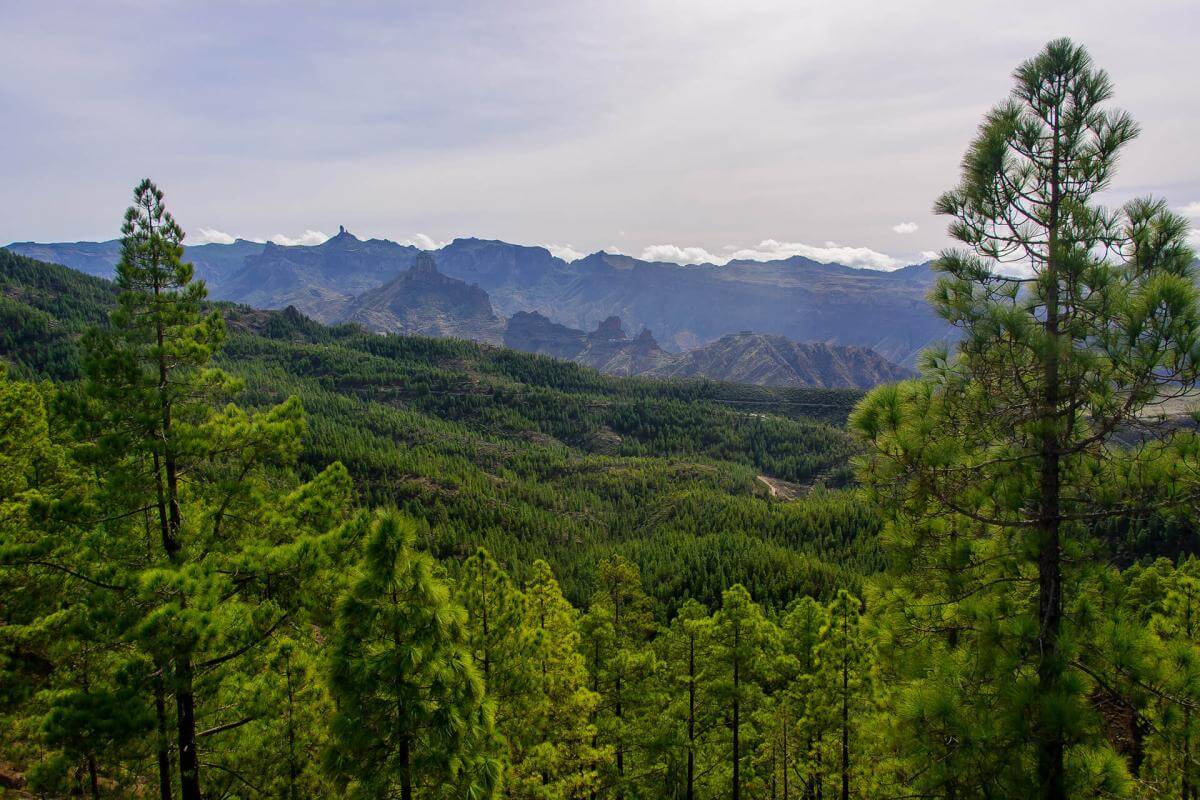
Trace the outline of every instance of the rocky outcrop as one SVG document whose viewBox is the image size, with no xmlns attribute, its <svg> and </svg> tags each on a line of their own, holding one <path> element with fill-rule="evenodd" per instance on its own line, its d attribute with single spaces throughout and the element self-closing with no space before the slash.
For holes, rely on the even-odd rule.
<svg viewBox="0 0 1200 800">
<path fill-rule="evenodd" d="M 374 332 L 408 334 L 468 339 L 496 344 L 503 342 L 504 323 L 494 313 L 487 293 L 477 286 L 441 274 L 432 256 L 422 251 L 417 257 L 412 267 L 381 287 L 362 294 L 347 305 L 338 320 L 357 323 Z"/>
<path fill-rule="evenodd" d="M 583 331 L 571 328 L 554 322 L 539 312 L 517 312 L 508 320 L 503 339 L 504 346 L 521 351 L 546 355 L 565 360 L 575 360 L 588 346 L 587 336 Z"/>
</svg>

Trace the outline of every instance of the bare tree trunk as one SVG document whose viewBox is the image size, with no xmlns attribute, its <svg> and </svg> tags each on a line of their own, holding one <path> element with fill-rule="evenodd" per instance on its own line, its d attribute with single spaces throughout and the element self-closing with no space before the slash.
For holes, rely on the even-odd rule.
<svg viewBox="0 0 1200 800">
<path fill-rule="evenodd" d="M 177 699 L 179 763 L 181 787 L 182 800 L 202 800 L 200 784 L 195 717 L 195 710 L 192 669 L 190 655 L 185 653 L 178 656 L 176 663 Z"/>
<path fill-rule="evenodd" d="M 168 723 L 166 713 L 165 693 L 163 677 L 165 667 L 161 663 L 157 665 L 158 673 L 154 681 L 155 708 L 157 727 L 157 759 L 159 778 L 160 800 L 172 800 L 172 781 L 168 734 Z"/>
<path fill-rule="evenodd" d="M 1064 762 L 1065 746 L 1061 731 L 1047 722 L 1047 701 L 1061 690 L 1060 638 L 1062 617 L 1061 533 L 1061 462 L 1059 425 L 1060 385 L 1059 360 L 1060 320 L 1058 275 L 1059 213 L 1061 201 L 1059 123 L 1056 115 L 1053 125 L 1054 129 L 1046 272 L 1046 331 L 1049 339 L 1043 358 L 1042 432 L 1039 450 L 1038 578 L 1038 634 L 1040 650 L 1037 672 L 1039 693 L 1043 706 L 1037 712 L 1038 778 L 1042 800 L 1065 800 Z"/>
<path fill-rule="evenodd" d="M 410 739 L 406 737 L 401 740 L 400 747 L 401 787 L 401 796 L 402 800 L 412 800 L 411 751 Z"/>
</svg>

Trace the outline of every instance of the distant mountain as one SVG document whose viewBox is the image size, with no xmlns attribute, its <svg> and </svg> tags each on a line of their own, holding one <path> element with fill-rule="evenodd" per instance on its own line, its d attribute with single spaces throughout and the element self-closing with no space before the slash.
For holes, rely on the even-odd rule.
<svg viewBox="0 0 1200 800">
<path fill-rule="evenodd" d="M 704 377 L 723 381 L 757 385 L 787 387 L 863 388 L 913 377 L 914 373 L 889 361 L 870 349 L 854 346 L 840 346 L 823 343 L 798 343 L 781 336 L 744 332 L 725 336 L 713 343 L 675 357 L 662 365 L 640 374 L 656 377 Z"/>
<path fill-rule="evenodd" d="M 355 297 L 383 285 L 411 266 L 421 250 L 380 239 L 360 240 L 341 228 L 336 236 L 317 246 L 284 246 L 268 243 L 257 253 L 246 256 L 243 267 L 223 280 L 211 281 L 212 297 L 233 301 L 260 308 L 278 308 L 290 305 L 321 321 L 339 319 Z"/>
<path fill-rule="evenodd" d="M 648 329 L 643 329 L 639 336 L 631 339 L 624 331 L 621 320 L 614 316 L 603 320 L 592 333 L 557 324 L 538 312 L 519 312 L 509 319 L 504 336 L 504 344 L 510 348 L 574 361 L 613 375 L 639 375 L 666 364 L 674 357 L 662 349 Z"/>
<path fill-rule="evenodd" d="M 520 313 L 536 313 L 571 329 L 589 330 L 610 317 L 619 317 L 631 330 L 650 329 L 658 333 L 661 350 L 675 353 L 694 350 L 741 329 L 803 341 L 870 348 L 893 362 L 912 365 L 922 348 L 946 338 L 951 330 L 930 308 L 924 298 L 935 279 L 927 263 L 891 272 L 858 269 L 796 257 L 768 262 L 745 261 L 684 266 L 600 252 L 568 264 L 544 249 L 482 239 L 458 239 L 433 253 L 442 274 L 482 288 L 501 319 Z M 199 276 L 207 280 L 212 297 L 264 308 L 294 307 L 322 321 L 342 320 L 356 298 L 391 281 L 411 267 L 421 250 L 382 239 L 359 240 L 344 230 L 320 246 L 294 247 L 239 241 L 229 245 L 209 244 L 186 248 Z M 94 275 L 110 275 L 118 255 L 118 243 L 35 244 L 26 242 L 9 245 L 17 253 L 71 266 Z"/>
<path fill-rule="evenodd" d="M 520 312 L 509 319 L 503 343 L 510 348 L 572 360 L 614 375 L 658 377 L 700 377 L 726 382 L 781 387 L 866 388 L 911 377 L 912 371 L 894 364 L 873 351 L 862 347 L 793 342 L 782 336 L 745 332 L 728 335 L 709 345 L 685 353 L 671 354 L 661 348 L 645 327 L 637 337 L 628 337 L 619 318 L 609 317 L 590 333 L 558 324 L 538 313 Z"/>
<path fill-rule="evenodd" d="M 419 252 L 412 267 L 379 288 L 369 290 L 352 301 L 339 316 L 340 320 L 357 323 L 372 331 L 459 338 L 497 344 L 503 340 L 504 322 L 494 313 L 488 294 L 481 288 L 439 273 L 433 257 L 426 252 Z"/>
<path fill-rule="evenodd" d="M 111 240 L 103 242 L 86 242 L 47 244 L 24 242 L 9 244 L 7 249 L 30 258 L 66 266 L 96 277 L 111 278 L 120 257 L 120 240 Z M 246 259 L 262 252 L 266 244 L 240 239 L 231 244 L 208 244 L 185 247 L 185 259 L 193 263 L 197 277 L 204 279 L 211 288 L 218 286 L 245 266 Z"/>
</svg>

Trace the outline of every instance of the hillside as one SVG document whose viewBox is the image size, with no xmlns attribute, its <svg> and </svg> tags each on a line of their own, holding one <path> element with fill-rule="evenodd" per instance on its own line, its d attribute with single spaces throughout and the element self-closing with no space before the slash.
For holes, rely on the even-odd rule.
<svg viewBox="0 0 1200 800">
<path fill-rule="evenodd" d="M 546 249 L 464 237 L 432 252 L 442 273 L 487 291 L 496 314 L 504 319 L 521 312 L 534 312 L 573 329 L 591 330 L 608 317 L 618 316 L 632 332 L 648 327 L 666 352 L 688 351 L 744 329 L 791 339 L 870 348 L 893 362 L 911 366 L 921 349 L 949 335 L 949 329 L 924 302 L 934 276 L 927 263 L 889 272 L 853 268 L 796 257 L 767 262 L 748 261 L 683 266 L 600 252 L 570 263 L 551 255 Z M 383 239 L 360 240 L 344 230 L 321 245 L 287 247 L 243 241 L 187 247 L 186 256 L 209 285 L 212 297 L 264 308 L 294 307 L 324 322 L 340 319 L 353 298 L 384 285 L 412 266 L 420 250 Z M 12 251 L 107 277 L 116 261 L 116 243 L 37 244 L 27 242 L 10 244 Z"/>
<path fill-rule="evenodd" d="M 875 515 L 849 493 L 808 487 L 844 485 L 853 444 L 840 426 L 859 393 L 846 391 L 770 389 L 710 382 L 609 377 L 581 365 L 458 340 L 369 334 L 354 326 L 326 327 L 291 309 L 276 313 L 223 304 L 231 336 L 218 361 L 247 383 L 240 402 L 262 407 L 296 393 L 310 416 L 301 460 L 308 475 L 339 459 L 347 465 L 364 500 L 377 504 L 394 504 L 439 527 L 426 545 L 439 556 L 463 556 L 482 543 L 508 563 L 527 564 L 537 557 L 548 557 L 572 598 L 586 598 L 597 560 L 617 549 L 638 561 L 665 610 L 684 593 L 715 600 L 731 575 L 753 587 L 757 595 L 779 599 L 851 583 L 878 565 Z M 25 374 L 70 378 L 80 375 L 76 343 L 81 329 L 102 319 L 115 294 L 109 282 L 0 251 L 0 279 L 10 335 L 0 339 L 0 355 Z M 804 499 L 788 504 L 774 499 L 760 475 L 798 487 Z M 55 332 L 45 348 L 27 346 L 48 331 Z"/>
<path fill-rule="evenodd" d="M 410 268 L 379 288 L 368 290 L 356 298 L 337 316 L 341 320 L 360 324 L 371 332 L 412 334 L 439 337 L 450 337 L 488 343 L 501 343 L 505 323 L 494 314 L 488 294 L 477 286 L 464 283 L 439 273 L 433 258 L 427 253 L 421 252 Z"/>
</svg>

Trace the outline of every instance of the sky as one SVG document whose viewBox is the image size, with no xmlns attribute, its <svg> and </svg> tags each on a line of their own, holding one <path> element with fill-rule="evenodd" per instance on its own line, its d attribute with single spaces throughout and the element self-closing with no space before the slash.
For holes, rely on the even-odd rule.
<svg viewBox="0 0 1200 800">
<path fill-rule="evenodd" d="M 680 263 L 800 255 L 864 267 L 895 268 L 946 246 L 945 222 L 930 210 L 938 194 L 956 184 L 960 159 L 984 112 L 1008 93 L 1012 69 L 1054 37 L 1067 35 L 1086 45 L 1116 83 L 1115 104 L 1133 113 L 1144 132 L 1127 150 L 1109 194 L 1113 202 L 1153 192 L 1200 223 L 1200 79 L 1195 43 L 1200 30 L 1200 3 L 1169 0 L 1142 2 L 931 2 L 632 0 L 378 2 L 105 0 L 0 2 L 0 242 L 114 239 L 132 188 L 142 176 L 156 179 L 191 243 L 247 238 L 314 244 L 339 228 L 431 248 L 462 235 L 541 245 L 568 259 L 601 249 Z"/>
</svg>

